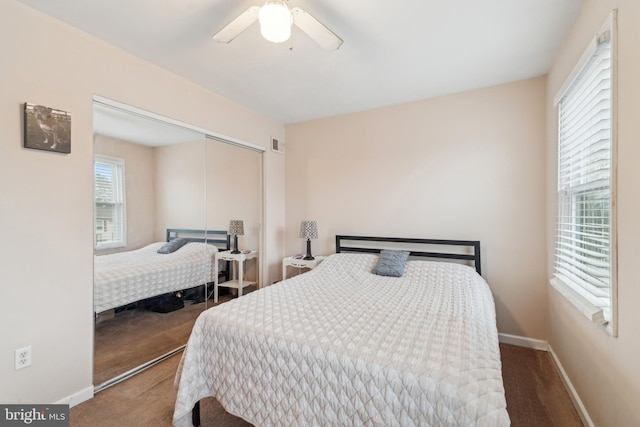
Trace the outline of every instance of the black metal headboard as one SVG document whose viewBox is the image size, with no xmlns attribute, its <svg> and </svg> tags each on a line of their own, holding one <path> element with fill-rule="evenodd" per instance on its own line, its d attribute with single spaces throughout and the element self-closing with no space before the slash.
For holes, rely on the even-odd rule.
<svg viewBox="0 0 640 427">
<path fill-rule="evenodd" d="M 410 250 L 410 255 L 423 257 L 434 258 L 463 260 L 472 261 L 478 274 L 482 274 L 481 273 L 480 241 L 462 240 L 424 239 L 416 238 L 400 238 L 336 235 L 336 253 L 349 252 L 379 253 L 384 248 L 358 247 L 351 245 L 346 245 L 343 241 L 391 242 L 396 243 L 419 244 L 429 245 L 460 246 L 473 248 L 473 254 L 450 253 L 444 252 L 427 252 Z"/>
<path fill-rule="evenodd" d="M 230 237 L 226 230 L 207 230 L 185 229 L 166 229 L 166 241 L 168 242 L 179 237 L 187 238 L 186 239 L 191 242 L 197 242 L 213 244 L 224 250 L 229 250 L 231 246 L 230 241 Z"/>
</svg>

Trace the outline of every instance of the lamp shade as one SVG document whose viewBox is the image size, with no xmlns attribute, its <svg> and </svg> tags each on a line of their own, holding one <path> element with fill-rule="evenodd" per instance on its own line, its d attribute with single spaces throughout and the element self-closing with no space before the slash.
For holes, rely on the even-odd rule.
<svg viewBox="0 0 640 427">
<path fill-rule="evenodd" d="M 232 220 L 230 221 L 229 230 L 229 234 L 233 236 L 242 235 L 244 235 L 243 220 Z"/>
<path fill-rule="evenodd" d="M 260 8 L 259 15 L 259 21 L 262 36 L 267 40 L 276 43 L 284 42 L 290 38 L 291 34 L 291 27 L 293 20 L 292 14 L 283 1 L 268 1 Z"/>
<path fill-rule="evenodd" d="M 315 221 L 302 221 L 300 231 L 299 238 L 310 239 L 318 239 L 317 222 Z"/>
</svg>

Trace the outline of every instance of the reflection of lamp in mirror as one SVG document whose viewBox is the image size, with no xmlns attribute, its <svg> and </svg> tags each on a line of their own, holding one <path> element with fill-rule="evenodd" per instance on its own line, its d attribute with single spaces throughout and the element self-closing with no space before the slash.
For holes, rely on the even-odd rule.
<svg viewBox="0 0 640 427">
<path fill-rule="evenodd" d="M 302 221 L 300 231 L 299 237 L 302 238 L 307 239 L 307 251 L 306 256 L 302 259 L 307 260 L 312 260 L 316 259 L 311 255 L 311 244 L 310 239 L 318 239 L 317 225 L 317 221 Z"/>
<path fill-rule="evenodd" d="M 229 227 L 229 234 L 234 237 L 234 249 L 230 252 L 234 254 L 239 254 L 240 252 L 238 249 L 238 235 L 244 235 L 243 220 L 231 220 Z"/>
</svg>

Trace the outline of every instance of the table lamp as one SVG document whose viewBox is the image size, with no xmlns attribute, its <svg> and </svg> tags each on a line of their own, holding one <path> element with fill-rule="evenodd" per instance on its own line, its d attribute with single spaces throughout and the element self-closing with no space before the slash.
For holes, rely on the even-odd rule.
<svg viewBox="0 0 640 427">
<path fill-rule="evenodd" d="M 310 239 L 318 239 L 317 225 L 317 221 L 302 221 L 300 231 L 299 237 L 302 238 L 307 239 L 307 251 L 306 256 L 302 259 L 307 260 L 312 260 L 316 259 L 311 255 L 311 244 Z"/>
<path fill-rule="evenodd" d="M 244 235 L 243 220 L 231 220 L 229 227 L 229 234 L 234 237 L 234 249 L 230 252 L 233 254 L 239 254 L 240 252 L 238 249 L 238 235 Z"/>
</svg>

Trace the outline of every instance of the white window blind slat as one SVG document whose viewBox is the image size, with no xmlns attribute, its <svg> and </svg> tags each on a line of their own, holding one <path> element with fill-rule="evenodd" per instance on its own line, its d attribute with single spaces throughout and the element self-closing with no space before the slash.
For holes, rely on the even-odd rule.
<svg viewBox="0 0 640 427">
<path fill-rule="evenodd" d="M 582 134 L 571 134 L 568 132 L 563 133 L 563 139 L 567 142 L 560 153 L 563 156 L 571 156 L 579 154 L 584 156 L 602 147 L 602 145 L 608 141 L 610 137 L 610 124 L 608 119 L 604 120 L 600 120 L 592 124 L 592 128 L 588 129 L 581 129 Z M 608 110 L 601 114 L 611 114 Z M 592 145 L 598 142 L 601 143 L 598 145 Z"/>
<path fill-rule="evenodd" d="M 609 258 L 608 248 L 603 245 L 598 246 L 592 245 L 585 245 L 582 240 L 574 239 L 572 243 L 565 239 L 559 241 L 557 247 L 558 255 L 564 254 L 571 255 L 578 259 L 585 264 L 590 263 L 595 265 L 598 264 L 608 267 L 608 256 Z"/>
</svg>

